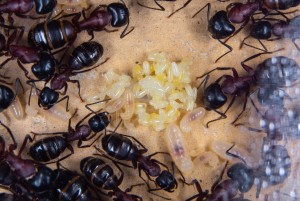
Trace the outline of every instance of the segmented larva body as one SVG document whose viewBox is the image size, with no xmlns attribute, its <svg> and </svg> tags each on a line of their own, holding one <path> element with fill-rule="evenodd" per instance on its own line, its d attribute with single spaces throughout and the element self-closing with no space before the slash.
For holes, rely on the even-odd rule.
<svg viewBox="0 0 300 201">
<path fill-rule="evenodd" d="M 187 133 L 191 131 L 191 123 L 197 120 L 198 120 L 204 116 L 206 110 L 204 108 L 200 107 L 198 107 L 184 115 L 180 122 L 180 128 L 183 132 Z"/>
</svg>

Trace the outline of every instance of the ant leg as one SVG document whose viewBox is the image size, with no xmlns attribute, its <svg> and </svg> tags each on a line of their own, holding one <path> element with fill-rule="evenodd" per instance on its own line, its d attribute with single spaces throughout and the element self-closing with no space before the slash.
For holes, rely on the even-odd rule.
<svg viewBox="0 0 300 201">
<path fill-rule="evenodd" d="M 138 5 L 142 7 L 154 10 L 163 11 L 165 11 L 165 8 L 161 5 L 158 3 L 158 0 L 154 0 L 155 4 L 160 8 L 149 7 L 142 4 L 138 1 L 137 2 Z"/>
<path fill-rule="evenodd" d="M 17 143 L 13 134 L 10 128 L 4 124 L 0 121 L 0 125 L 6 129 L 10 136 L 13 142 L 14 143 L 9 146 L 9 150 L 10 152 L 16 149 L 17 147 Z"/>
<path fill-rule="evenodd" d="M 14 59 L 15 58 L 11 57 L 5 60 L 5 61 L 0 64 L 0 69 L 2 69 L 4 65 L 8 63 L 9 61 Z"/>
<path fill-rule="evenodd" d="M 88 106 L 90 106 L 104 102 L 108 101 L 111 99 L 109 98 L 107 99 L 106 99 L 94 102 L 95 103 L 90 103 L 85 105 L 85 108 L 91 112 L 91 114 L 93 114 L 97 115 L 97 113 Z"/>
<path fill-rule="evenodd" d="M 73 154 L 74 154 L 74 152 L 73 148 L 71 144 L 70 143 L 67 147 L 67 150 L 68 148 L 70 152 L 72 152 L 63 157 L 55 161 L 50 162 L 52 161 L 44 163 L 44 164 L 48 164 L 46 165 L 54 163 L 59 163 L 59 162 L 64 160 L 69 157 Z"/>
<path fill-rule="evenodd" d="M 241 43 L 239 48 L 242 49 L 243 45 L 245 44 L 246 45 L 245 41 L 250 37 L 252 36 L 249 35 L 245 37 L 242 41 L 242 43 Z"/>
<path fill-rule="evenodd" d="M 236 121 L 240 118 L 243 113 L 245 112 L 246 108 L 249 95 L 249 90 L 248 90 L 245 95 L 245 101 L 244 102 L 242 111 L 240 112 L 236 118 L 231 124 L 233 124 L 234 125 Z"/>
<path fill-rule="evenodd" d="M 228 51 L 216 59 L 215 62 L 216 63 L 223 57 L 229 53 L 233 50 L 231 46 L 227 45 L 226 42 L 224 42 L 219 39 L 217 39 L 217 41 L 230 50 Z"/>
<path fill-rule="evenodd" d="M 128 31 L 127 30 L 129 26 L 130 22 L 129 18 L 128 17 L 128 21 L 126 26 L 122 32 L 120 36 L 121 40 L 123 38 L 134 30 L 134 27 L 130 27 L 132 28 Z"/>
<path fill-rule="evenodd" d="M 143 150 L 140 150 L 141 153 L 146 153 L 148 150 L 142 143 L 135 138 L 135 137 L 123 134 L 120 135 L 130 138 L 131 138 L 141 146 L 142 146 Z"/>
<path fill-rule="evenodd" d="M 95 142 L 99 140 L 99 139 L 102 135 L 103 134 L 100 135 L 89 144 L 85 145 L 82 145 L 82 140 L 79 140 L 77 146 L 79 148 L 84 148 L 91 147 Z M 83 141 L 88 141 L 95 137 L 97 134 L 97 133 L 94 134 L 90 136 L 90 137 Z"/>
<path fill-rule="evenodd" d="M 299 52 L 300 50 L 300 49 L 298 45 L 296 44 L 296 40 L 299 38 L 296 38 L 292 39 L 292 41 L 294 45 L 297 49 Z"/>
<path fill-rule="evenodd" d="M 27 69 L 23 66 L 19 60 L 17 62 L 19 66 L 24 73 L 26 77 L 30 80 L 32 80 L 32 78 L 28 76 L 29 73 Z"/>
<path fill-rule="evenodd" d="M 76 124 L 75 129 L 76 129 L 80 126 L 83 121 L 93 114 L 95 113 L 90 113 L 88 114 Z"/>
<path fill-rule="evenodd" d="M 69 96 L 68 95 L 59 100 L 54 104 L 56 104 L 66 99 L 67 99 L 66 106 L 66 112 L 70 111 L 69 110 L 68 108 L 69 102 Z"/>
<path fill-rule="evenodd" d="M 213 122 L 220 120 L 224 118 L 227 118 L 226 114 L 229 109 L 230 109 L 233 104 L 235 100 L 236 96 L 234 96 L 228 106 L 224 113 L 220 113 L 216 111 L 218 110 L 213 110 L 222 116 L 219 117 L 219 118 L 212 120 L 208 122 L 207 122 L 206 126 L 208 129 L 208 125 Z"/>
<path fill-rule="evenodd" d="M 30 103 L 32 92 L 32 88 L 36 88 L 35 89 L 36 94 L 38 94 L 38 90 L 39 91 L 36 86 L 35 83 L 36 82 L 29 82 L 27 81 L 26 83 L 31 86 L 31 87 L 28 99 L 28 104 L 30 107 Z"/>
<path fill-rule="evenodd" d="M 153 193 L 153 191 L 165 190 L 162 188 L 155 188 L 153 189 L 149 189 L 148 192 L 154 195 L 164 199 L 167 200 L 172 200 L 169 198 L 167 198 L 157 194 Z"/>
<path fill-rule="evenodd" d="M 188 6 L 190 2 L 191 4 L 192 0 L 187 0 L 182 7 L 179 8 L 169 15 L 168 18 L 169 18 L 175 14 L 176 13 Z"/>
<path fill-rule="evenodd" d="M 204 84 L 203 88 L 205 89 L 208 81 L 210 77 L 211 76 L 207 75 L 206 76 L 202 81 L 197 88 L 197 90 L 201 87 L 204 82 Z M 198 77 L 195 79 L 200 79 Z"/>
<path fill-rule="evenodd" d="M 255 58 L 265 54 L 270 54 L 284 50 L 284 48 L 280 48 L 282 49 L 274 50 L 276 51 L 266 52 L 260 53 L 253 55 L 241 62 L 241 66 L 243 67 L 245 71 L 249 73 L 253 73 L 254 72 L 253 68 L 252 68 L 244 63 L 247 62 Z"/>
<path fill-rule="evenodd" d="M 227 151 L 226 149 L 226 154 L 232 157 L 240 159 L 244 164 L 247 164 L 245 160 L 239 156 L 230 152 L 230 151 L 235 145 L 235 143 L 233 143 L 233 144 Z"/>
<path fill-rule="evenodd" d="M 225 172 L 225 170 L 228 165 L 229 161 L 227 160 L 225 165 L 219 177 L 213 184 L 211 188 L 211 192 L 213 192 L 219 183 L 222 179 L 223 176 Z"/>
<path fill-rule="evenodd" d="M 191 197 L 184 201 L 190 201 L 194 199 L 195 198 L 197 198 L 198 201 L 203 201 L 206 196 L 207 196 L 208 192 L 207 190 L 203 192 L 203 191 L 200 184 L 197 180 L 193 180 L 193 182 L 198 192 L 199 193 Z"/>
<path fill-rule="evenodd" d="M 210 13 L 211 5 L 212 4 L 208 3 L 198 11 L 192 16 L 192 18 L 196 17 L 201 11 L 207 7 L 207 21 L 209 24 L 209 19 Z"/>
<path fill-rule="evenodd" d="M 230 36 L 223 42 L 225 43 L 229 42 L 227 41 L 229 40 L 236 35 L 248 24 L 249 20 L 250 19 L 247 20 L 242 24 L 238 30 L 237 30 Z"/>
<path fill-rule="evenodd" d="M 214 68 L 213 70 L 211 70 L 208 72 L 199 77 L 196 77 L 196 79 L 200 79 L 207 75 L 208 75 L 214 71 L 219 70 L 217 71 L 228 70 L 232 70 L 234 74 L 234 70 L 236 72 L 235 68 L 233 67 L 218 67 Z"/>
<path fill-rule="evenodd" d="M 119 29 L 108 30 L 110 29 L 104 28 L 104 31 L 108 33 L 117 32 L 118 30 Z"/>
<path fill-rule="evenodd" d="M 27 134 L 24 139 L 18 154 L 17 156 L 19 157 L 22 153 L 28 142 L 29 141 L 32 143 L 35 139 L 35 134 L 32 139 L 31 136 L 28 134 Z"/>
<path fill-rule="evenodd" d="M 246 43 L 243 43 L 247 46 L 261 51 L 266 52 L 268 51 L 264 44 L 262 43 L 260 39 L 257 39 L 257 40 L 263 48 L 263 49 L 250 45 Z"/>
</svg>

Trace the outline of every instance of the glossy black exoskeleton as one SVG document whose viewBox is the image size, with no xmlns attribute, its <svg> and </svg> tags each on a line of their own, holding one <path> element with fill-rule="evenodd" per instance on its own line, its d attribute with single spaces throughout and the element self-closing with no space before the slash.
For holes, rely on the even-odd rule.
<svg viewBox="0 0 300 201">
<path fill-rule="evenodd" d="M 39 162 L 48 162 L 55 159 L 59 156 L 67 149 L 71 152 L 65 156 L 57 160 L 60 161 L 65 159 L 74 153 L 73 146 L 72 148 L 71 142 L 78 140 L 77 147 L 80 148 L 84 148 L 89 147 L 96 142 L 101 135 L 100 135 L 88 145 L 82 145 L 82 141 L 88 141 L 94 138 L 100 130 L 95 130 L 95 128 L 90 126 L 91 125 L 82 124 L 84 120 L 94 113 L 91 113 L 87 115 L 76 124 L 75 128 L 71 128 L 71 119 L 76 115 L 76 111 L 70 119 L 69 118 L 68 131 L 66 132 L 44 133 L 33 133 L 35 137 L 31 138 L 28 134 L 26 137 L 23 144 L 27 144 L 27 141 L 34 142 L 36 135 L 53 135 L 42 139 L 35 142 L 30 146 L 29 151 L 29 155 L 35 160 Z M 98 123 L 102 124 L 104 120 L 108 125 L 110 121 L 107 116 L 101 116 L 102 119 L 98 119 Z M 62 135 L 60 136 L 53 136 L 54 135 Z M 92 131 L 95 132 L 92 135 Z"/>
<path fill-rule="evenodd" d="M 255 85 L 259 87 L 258 97 L 261 102 L 265 104 L 283 104 L 283 98 L 288 96 L 282 91 L 283 87 L 289 86 L 299 77 L 300 71 L 298 64 L 293 60 L 289 58 L 281 56 L 277 57 L 273 57 L 265 60 L 257 66 L 256 70 L 255 70 L 244 63 L 264 54 L 269 54 L 274 52 L 267 52 L 254 55 L 240 63 L 242 66 L 250 75 L 239 76 L 235 68 L 229 67 L 219 67 L 212 70 L 196 79 L 205 77 L 197 89 L 204 83 L 204 105 L 207 110 L 212 110 L 221 115 L 219 118 L 209 121 L 206 126 L 210 123 L 226 117 L 226 113 L 230 108 L 234 102 L 236 97 L 245 95 L 245 99 L 242 111 L 232 123 L 233 124 L 235 123 L 245 110 L 249 94 L 250 94 L 250 88 Z M 207 87 L 206 86 L 210 73 L 217 70 L 220 71 L 228 70 L 232 71 L 233 75 L 226 74 L 221 76 L 214 82 Z M 231 95 L 233 96 L 227 108 L 224 113 L 217 111 L 217 109 L 224 105 L 227 101 L 226 95 Z M 198 90 L 197 102 L 200 101 L 199 95 L 202 90 Z M 263 92 L 268 89 L 267 93 Z"/>
<path fill-rule="evenodd" d="M 104 161 L 102 159 L 93 157 L 87 157 L 83 159 L 82 159 L 80 163 L 80 168 L 82 172 L 89 181 L 96 187 L 100 189 L 108 190 L 110 191 L 106 194 L 111 197 L 116 197 L 112 200 L 125 201 L 135 201 L 142 200 L 142 198 L 136 195 L 130 194 L 127 193 L 132 190 L 133 186 L 124 191 L 123 191 L 118 187 L 120 186 L 122 182 L 124 177 L 124 173 L 117 163 L 113 162 L 121 173 L 119 177 L 114 173 L 114 169 Z"/>
<path fill-rule="evenodd" d="M 75 201 L 73 200 L 82 201 L 89 201 L 93 200 L 92 197 L 90 190 L 89 190 L 87 182 L 79 175 L 74 172 L 72 172 L 68 170 L 57 169 L 53 171 L 52 178 L 54 189 L 53 196 L 55 200 L 62 201 Z"/>
<path fill-rule="evenodd" d="M 74 49 L 69 59 L 69 66 L 63 65 L 59 66 L 59 71 L 52 76 L 50 83 L 50 88 L 55 91 L 64 89 L 64 91 L 60 94 L 65 95 L 68 87 L 68 82 L 77 84 L 78 90 L 78 95 L 83 102 L 80 92 L 81 92 L 79 80 L 71 79 L 71 77 L 76 75 L 90 71 L 98 67 L 107 62 L 109 58 L 106 59 L 101 63 L 91 68 L 82 70 L 81 69 L 92 66 L 102 57 L 103 53 L 103 49 L 102 45 L 96 42 L 85 42 L 79 46 Z"/>
<path fill-rule="evenodd" d="M 75 48 L 71 54 L 68 63 L 69 61 L 69 67 L 74 70 L 79 70 L 86 67 L 90 67 L 94 65 L 103 55 L 104 50 L 102 45 L 97 42 L 93 41 L 89 42 L 85 42 L 83 43 L 79 46 Z"/>
<path fill-rule="evenodd" d="M 169 192 L 173 192 L 177 187 L 177 182 L 173 174 L 171 174 L 167 166 L 159 161 L 151 158 L 157 154 L 167 154 L 163 152 L 157 152 L 147 156 L 144 155 L 148 150 L 134 137 L 114 132 L 110 134 L 107 134 L 101 139 L 102 149 L 111 157 L 118 160 L 131 161 L 134 169 L 138 168 L 139 172 L 139 175 L 145 182 L 148 185 L 148 184 L 142 176 L 142 170 L 146 174 L 148 178 L 151 177 L 156 177 L 155 183 L 160 188 L 152 189 L 148 186 L 149 192 L 160 190 L 164 190 Z M 163 166 L 166 170 L 162 171 L 160 166 Z M 135 143 L 142 147 L 140 149 Z"/>
<path fill-rule="evenodd" d="M 58 103 L 66 99 L 66 111 L 70 111 L 68 109 L 69 100 L 69 96 L 67 95 L 60 99 L 59 98 L 59 92 L 56 91 L 46 86 L 41 90 L 37 89 L 35 85 L 34 81 L 30 80 L 27 84 L 31 85 L 32 88 L 34 87 L 36 91 L 36 94 L 38 94 L 38 103 L 39 107 L 41 107 L 45 110 L 47 110 L 51 108 Z M 32 93 L 32 90 L 30 92 L 29 98 L 28 105 L 30 105 L 30 101 Z"/>
<path fill-rule="evenodd" d="M 28 43 L 33 47 L 46 50 L 51 50 L 60 48 L 68 44 L 68 45 L 73 44 L 77 36 L 77 31 L 73 24 L 70 22 L 66 20 L 50 20 L 52 21 L 48 21 L 40 23 L 36 25 L 29 31 L 28 36 Z M 49 37 L 44 37 L 46 35 Z"/>
<path fill-rule="evenodd" d="M 6 126 L 0 122 L 2 126 L 6 129 L 13 141 L 13 144 L 10 144 L 8 150 L 5 150 L 5 143 L 4 139 L 0 136 L 0 155 L 1 159 L 0 166 L 0 184 L 6 186 L 8 190 L 12 191 L 16 196 L 22 198 L 22 200 L 33 200 L 38 197 L 43 193 L 51 188 L 51 178 L 52 170 L 46 167 L 31 160 L 27 159 L 22 159 L 20 155 L 25 147 L 23 146 L 21 147 L 18 155 L 15 155 L 13 151 L 17 148 L 17 144 L 13 135 L 10 129 Z"/>
<path fill-rule="evenodd" d="M 37 19 L 40 17 L 36 17 L 29 15 L 25 15 L 28 13 L 35 7 L 35 10 L 37 14 L 42 14 L 40 15 L 51 13 L 54 9 L 56 7 L 57 1 L 55 0 L 10 0 L 5 3 L 1 3 L 0 6 L 0 14 L 7 13 L 9 14 L 9 18 L 8 18 L 10 23 L 13 24 L 14 21 L 11 15 L 14 14 L 19 17 L 24 18 L 28 18 Z M 0 16 L 0 22 L 4 22 L 3 18 L 4 17 Z"/>
<path fill-rule="evenodd" d="M 57 63 L 56 59 L 50 53 L 46 52 L 41 52 L 39 56 L 40 60 L 40 61 L 34 64 L 31 68 L 31 70 L 32 72 L 39 81 L 44 80 L 46 81 L 50 79 L 54 74 L 56 69 Z"/>
<path fill-rule="evenodd" d="M 120 1 L 123 3 L 112 3 L 108 5 L 100 5 L 93 10 L 89 16 L 89 17 L 85 18 L 81 21 L 79 21 L 80 15 L 77 16 L 73 18 L 72 22 L 76 25 L 77 29 L 81 31 L 83 30 L 87 30 L 87 31 L 92 37 L 93 39 L 94 35 L 93 32 L 96 31 L 100 31 L 104 30 L 110 32 L 110 31 L 106 29 L 106 27 L 109 23 L 113 27 L 120 27 L 125 26 L 124 30 L 123 31 L 120 36 L 122 38 L 124 37 L 132 31 L 134 31 L 132 27 L 127 33 L 127 31 L 129 24 L 129 11 L 125 4 L 123 0 Z"/>
<path fill-rule="evenodd" d="M 15 99 L 18 93 L 19 89 L 19 84 L 22 88 L 22 85 L 18 77 L 15 82 L 15 92 L 9 87 L 5 85 L 1 84 L 0 85 L 0 112 L 1 112 L 8 108 L 12 103 Z M 2 82 L 4 82 L 0 80 L 0 84 Z"/>
<path fill-rule="evenodd" d="M 198 181 L 194 179 L 194 183 L 198 191 L 198 194 L 193 196 L 185 201 L 190 201 L 197 198 L 197 201 L 220 201 L 245 200 L 242 198 L 235 198 L 240 190 L 241 194 L 242 193 L 248 192 L 254 184 L 254 171 L 246 165 L 242 163 L 236 163 L 227 170 L 227 174 L 230 179 L 225 180 L 218 182 L 213 185 L 211 189 L 211 193 L 208 193 L 208 191 L 203 191 Z M 228 162 L 227 162 L 225 167 L 222 172 L 219 180 L 221 180 Z"/>
</svg>

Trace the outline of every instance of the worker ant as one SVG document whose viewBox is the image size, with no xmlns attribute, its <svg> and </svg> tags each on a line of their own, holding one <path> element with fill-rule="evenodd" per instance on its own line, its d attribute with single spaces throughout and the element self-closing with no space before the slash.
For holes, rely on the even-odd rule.
<svg viewBox="0 0 300 201">
<path fill-rule="evenodd" d="M 269 81 L 269 85 L 270 83 L 269 79 L 280 82 L 284 78 L 279 79 L 279 73 L 277 74 L 272 70 L 273 76 L 267 76 L 263 71 L 271 70 L 272 66 L 278 66 L 278 70 L 287 68 L 285 70 L 293 69 L 300 70 L 294 65 L 293 66 L 287 65 L 281 65 L 281 63 L 277 63 L 271 64 L 268 59 L 258 66 L 257 70 L 254 70 L 244 63 L 264 54 L 269 54 L 283 50 L 282 49 L 272 52 L 268 52 L 256 54 L 244 60 L 241 64 L 242 66 L 249 74 L 244 76 L 239 76 L 235 68 L 233 67 L 218 67 L 208 72 L 197 78 L 197 79 L 204 78 L 200 84 L 198 88 L 198 98 L 199 96 L 199 89 L 204 82 L 204 105 L 207 110 L 212 110 L 221 115 L 219 118 L 207 122 L 206 126 L 213 122 L 227 117 L 226 114 L 233 104 L 236 98 L 240 96 L 244 95 L 245 98 L 242 111 L 238 115 L 232 123 L 233 124 L 236 122 L 246 109 L 247 101 L 250 94 L 250 90 L 252 85 L 258 84 L 259 86 L 263 86 L 265 82 Z M 209 74 L 217 70 L 220 71 L 231 70 L 233 75 L 228 75 L 226 74 L 221 76 L 214 82 L 207 87 L 206 86 L 207 82 L 209 78 Z M 219 108 L 223 106 L 227 101 L 227 95 L 232 95 L 232 98 L 228 105 L 228 106 L 224 113 L 217 110 Z M 287 58 L 287 60 L 294 64 L 295 64 L 291 59 Z M 294 75 L 287 74 L 292 79 Z"/>
</svg>

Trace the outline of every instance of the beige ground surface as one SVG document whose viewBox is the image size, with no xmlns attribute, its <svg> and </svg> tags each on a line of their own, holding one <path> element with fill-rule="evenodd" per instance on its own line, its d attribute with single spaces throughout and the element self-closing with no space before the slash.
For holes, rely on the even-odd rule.
<svg viewBox="0 0 300 201">
<path fill-rule="evenodd" d="M 84 75 L 77 76 L 81 84 L 84 97 L 96 96 L 101 87 L 100 74 L 112 68 L 128 74 L 135 63 L 143 61 L 149 51 L 165 51 L 171 59 L 176 60 L 187 58 L 193 61 L 192 68 L 190 69 L 194 87 L 199 83 L 194 78 L 218 66 L 235 66 L 241 74 L 245 74 L 240 65 L 241 61 L 258 52 L 253 49 L 246 47 L 240 50 L 238 46 L 245 35 L 246 29 L 227 43 L 233 47 L 234 51 L 215 64 L 214 60 L 227 50 L 211 37 L 207 29 L 206 13 L 202 12 L 194 19 L 190 18 L 196 11 L 208 2 L 212 3 L 212 13 L 226 7 L 227 3 L 222 3 L 215 1 L 195 0 L 185 9 L 168 20 L 167 15 L 183 4 L 184 0 L 179 0 L 175 2 L 163 2 L 162 4 L 167 10 L 163 12 L 147 9 L 137 6 L 136 0 L 128 0 L 127 3 L 130 13 L 131 26 L 135 27 L 134 31 L 123 39 L 119 38 L 121 31 L 112 33 L 101 32 L 95 33 L 95 39 L 104 46 L 104 57 L 110 57 L 109 62 L 97 69 Z M 211 125 L 209 129 L 204 126 L 207 121 L 218 116 L 212 112 L 207 112 L 203 120 L 192 125 L 192 132 L 185 135 L 191 150 L 197 150 L 192 153 L 195 163 L 193 172 L 185 176 L 188 181 L 195 179 L 202 180 L 201 184 L 204 189 L 210 189 L 211 185 L 219 175 L 224 165 L 225 160 L 211 151 L 211 144 L 217 140 L 230 144 L 234 143 L 247 153 L 249 165 L 254 165 L 258 163 L 263 134 L 251 133 L 247 129 L 235 128 L 229 123 L 236 117 L 241 108 L 241 102 L 237 101 L 230 111 L 226 120 L 219 121 Z M 45 115 L 41 110 L 37 115 L 31 116 L 27 114 L 23 120 L 16 120 L 10 111 L 4 111 L 5 115 L 8 119 L 10 127 L 16 135 L 19 142 L 31 131 L 40 132 L 66 131 L 68 120 L 54 117 L 50 111 Z M 120 130 L 136 137 L 149 149 L 149 153 L 160 151 L 167 151 L 164 140 L 164 132 L 156 133 L 149 128 L 140 127 L 130 131 Z M 196 193 L 196 189 L 192 186 L 183 186 L 180 182 L 178 188 L 174 193 L 159 192 L 159 194 L 176 200 L 185 200 Z M 73 122 L 73 125 L 88 113 L 76 95 L 76 88 L 70 84 L 69 90 L 71 111 L 78 107 L 78 115 Z M 283 46 L 286 50 L 276 54 L 285 55 L 297 59 L 298 54 L 290 40 L 282 40 L 277 43 L 271 42 L 264 43 L 273 50 Z M 93 153 L 93 149 L 85 149 L 79 150 L 75 148 L 75 155 L 62 163 L 67 167 L 73 170 L 79 170 L 80 159 Z M 126 176 L 121 188 L 125 189 L 132 184 L 142 183 L 138 176 L 138 171 L 124 169 Z M 280 192 L 289 194 L 294 189 L 299 189 L 295 175 L 289 177 L 285 184 L 276 187 Z M 4 71 L 13 78 L 20 77 L 25 80 L 15 61 L 8 63 Z M 152 199 L 157 201 L 162 199 L 147 193 L 145 186 L 133 189 L 133 193 L 143 196 L 144 201 Z M 298 146 L 296 142 L 289 141 L 287 145 L 293 158 L 293 165 L 299 161 Z M 31 106 L 26 105 L 28 94 L 20 97 L 24 107 L 33 109 L 38 106 L 32 102 Z M 83 32 L 78 35 L 77 45 L 88 39 L 88 35 Z M 250 65 L 254 67 L 268 56 L 264 56 L 251 61 Z M 255 200 L 255 186 L 251 192 L 245 196 L 251 200 Z M 287 196 L 278 193 L 278 200 L 293 200 Z M 265 189 L 258 200 L 265 199 L 264 193 L 269 194 L 273 189 Z M 142 2 L 150 6 L 155 6 L 153 2 L 146 0 Z M 240 121 L 249 121 L 250 112 Z M 102 0 L 100 4 L 109 4 L 111 0 Z M 164 162 L 168 162 L 168 158 L 156 157 Z M 97 5 L 100 1 L 94 0 L 90 3 Z M 212 78 L 216 78 L 222 74 L 215 73 Z M 269 200 L 277 200 L 270 196 Z M 257 123 L 257 118 L 251 119 Z M 250 42 L 256 44 L 254 40 Z"/>
</svg>

